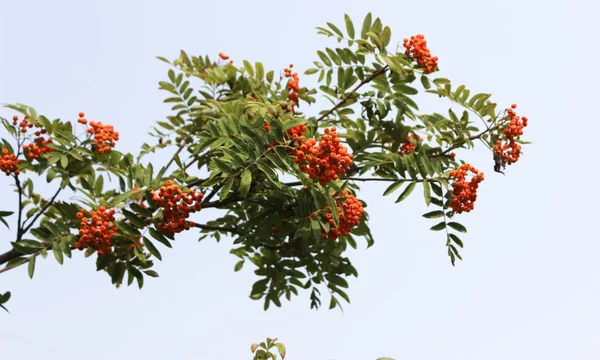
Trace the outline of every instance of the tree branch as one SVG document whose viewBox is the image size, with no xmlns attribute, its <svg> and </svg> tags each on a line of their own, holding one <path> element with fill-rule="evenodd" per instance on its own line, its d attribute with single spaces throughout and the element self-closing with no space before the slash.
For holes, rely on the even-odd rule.
<svg viewBox="0 0 600 360">
<path fill-rule="evenodd" d="M 31 222 L 26 226 L 23 223 L 23 228 L 21 234 L 21 235 L 26 234 L 33 225 L 38 218 L 53 204 L 56 198 L 60 192 L 63 188 L 59 187 L 55 194 L 53 196 L 48 202 L 40 211 L 36 216 L 32 218 Z M 18 237 L 17 241 L 19 241 L 21 237 Z"/>
<path fill-rule="evenodd" d="M 2 254 L 0 254 L 0 265 L 4 264 L 13 259 L 20 256 L 22 254 L 18 253 L 14 248 Z"/>
<path fill-rule="evenodd" d="M 186 145 L 186 143 L 187 142 L 183 141 L 182 142 L 179 146 L 177 151 L 165 166 L 165 172 L 171 166 L 174 161 L 175 156 L 179 155 Z"/>
<path fill-rule="evenodd" d="M 23 209 L 22 202 L 23 191 L 18 175 L 14 175 L 15 182 L 18 192 L 18 210 L 17 231 L 17 239 L 15 240 L 19 241 L 24 233 L 25 232 L 22 228 L 22 213 Z"/>
<path fill-rule="evenodd" d="M 461 142 L 456 144 L 444 151 L 440 153 L 433 155 L 429 156 L 430 159 L 433 158 L 446 155 L 453 150 L 458 148 L 466 142 L 464 141 Z M 488 128 L 480 133 L 476 135 L 469 137 L 469 140 L 475 140 L 479 139 L 484 135 L 489 132 L 496 130 L 499 126 L 494 126 L 496 127 L 492 127 Z"/>
<path fill-rule="evenodd" d="M 203 230 L 216 231 L 223 231 L 242 236 L 243 236 L 247 235 L 242 232 L 232 228 L 226 227 L 221 227 L 195 223 L 194 226 Z"/>
<path fill-rule="evenodd" d="M 375 71 L 369 76 L 364 79 L 353 89 L 343 97 L 341 101 L 337 103 L 334 107 L 322 115 L 317 119 L 317 123 L 321 121 L 343 105 L 349 98 L 355 92 L 364 85 L 372 80 L 376 77 L 386 72 L 389 68 L 387 65 Z"/>
</svg>

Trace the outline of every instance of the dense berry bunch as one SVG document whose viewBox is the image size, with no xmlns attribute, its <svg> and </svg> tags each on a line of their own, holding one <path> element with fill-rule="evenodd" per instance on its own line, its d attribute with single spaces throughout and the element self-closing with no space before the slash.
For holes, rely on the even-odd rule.
<svg viewBox="0 0 600 360">
<path fill-rule="evenodd" d="M 292 113 L 295 113 L 294 107 L 298 105 L 298 100 L 299 98 L 298 93 L 300 89 L 299 84 L 299 76 L 297 72 L 292 72 L 293 64 L 290 64 L 290 67 L 284 69 L 284 74 L 286 78 L 290 78 L 287 84 L 288 95 L 288 99 L 292 101 Z"/>
<path fill-rule="evenodd" d="M 192 212 L 200 211 L 203 194 L 191 189 L 186 193 L 170 180 L 166 180 L 166 185 L 161 187 L 158 192 L 151 191 L 153 201 L 162 209 L 163 215 L 163 221 L 158 223 L 158 227 L 162 232 L 171 236 L 182 231 L 190 229 L 194 224 L 186 220 Z"/>
<path fill-rule="evenodd" d="M 399 150 L 398 154 L 401 155 L 407 155 L 411 153 L 415 150 L 417 146 L 410 141 L 413 140 L 413 142 L 415 138 L 413 135 L 409 135 L 404 141 Z M 419 136 L 419 141 L 423 141 L 423 138 Z"/>
<path fill-rule="evenodd" d="M 33 143 L 23 145 L 23 149 L 25 156 L 31 159 L 38 159 L 41 154 L 46 153 L 53 152 L 56 150 L 46 145 L 53 143 L 51 138 L 45 139 L 42 135 L 35 138 Z M 39 134 L 41 135 L 41 132 L 36 132 L 36 135 Z"/>
<path fill-rule="evenodd" d="M 100 153 L 110 152 L 112 147 L 114 147 L 116 143 L 119 139 L 119 133 L 115 131 L 113 125 L 105 125 L 100 122 L 90 121 L 89 124 L 91 127 L 87 129 L 89 133 L 94 135 L 94 139 L 96 144 L 97 151 Z M 80 113 L 80 118 L 78 121 L 83 124 L 87 124 L 87 120 L 83 118 L 84 113 Z"/>
<path fill-rule="evenodd" d="M 15 154 L 9 154 L 9 149 L 2 149 L 2 155 L 0 159 L 0 171 L 4 172 L 8 177 L 12 172 L 16 175 L 20 175 L 20 169 L 19 171 L 18 166 L 22 161 L 18 159 Z"/>
<path fill-rule="evenodd" d="M 484 174 L 469 164 L 465 163 L 455 170 L 450 171 L 450 176 L 454 178 L 452 193 L 454 197 L 450 202 L 450 206 L 455 213 L 469 212 L 474 209 L 474 203 L 477 198 L 477 191 L 479 183 L 484 180 Z M 470 181 L 465 180 L 469 171 L 473 173 Z"/>
<path fill-rule="evenodd" d="M 104 206 L 100 206 L 97 211 L 91 211 L 88 213 L 85 209 L 81 209 L 76 215 L 80 220 L 79 239 L 75 242 L 74 247 L 80 250 L 91 248 L 97 250 L 99 256 L 110 253 L 112 249 L 113 236 L 118 233 L 118 229 L 114 225 L 115 218 L 114 217 L 115 212 L 114 209 L 107 210 Z"/>
<path fill-rule="evenodd" d="M 319 142 L 312 138 L 302 142 L 295 152 L 295 163 L 301 164 L 300 169 L 303 172 L 308 173 L 311 179 L 318 179 L 319 183 L 323 185 L 331 181 L 338 179 L 338 176 L 346 173 L 346 169 L 353 163 L 352 154 L 348 154 L 347 149 L 342 143 L 338 136 L 335 128 L 325 128 L 324 134 Z"/>
<path fill-rule="evenodd" d="M 325 216 L 329 223 L 330 229 L 328 233 L 322 232 L 322 238 L 328 238 L 335 241 L 338 237 L 348 235 L 354 226 L 358 226 L 364 211 L 362 202 L 346 190 L 344 190 L 341 195 L 334 197 L 338 203 L 337 207 L 338 215 L 338 227 L 334 226 L 333 216 L 331 212 L 331 207 L 327 207 L 327 212 Z M 337 200 L 342 200 L 341 205 Z"/>
<path fill-rule="evenodd" d="M 527 117 L 519 117 L 514 110 L 517 105 L 512 103 L 511 108 L 507 109 L 507 118 L 509 122 L 503 130 L 503 134 L 505 137 L 507 142 L 503 144 L 501 140 L 497 140 L 493 150 L 497 156 L 501 159 L 503 165 L 508 164 L 509 165 L 518 161 L 521 153 L 521 146 L 516 142 L 516 138 L 523 134 L 523 128 L 527 126 L 528 121 Z"/>
<path fill-rule="evenodd" d="M 411 55 L 411 51 L 413 57 L 419 65 L 423 68 L 426 75 L 435 71 L 438 65 L 438 57 L 431 57 L 430 51 L 426 45 L 427 43 L 422 34 L 420 34 L 415 36 L 411 36 L 410 40 L 405 38 L 404 40 L 405 54 L 407 55 Z"/>
</svg>

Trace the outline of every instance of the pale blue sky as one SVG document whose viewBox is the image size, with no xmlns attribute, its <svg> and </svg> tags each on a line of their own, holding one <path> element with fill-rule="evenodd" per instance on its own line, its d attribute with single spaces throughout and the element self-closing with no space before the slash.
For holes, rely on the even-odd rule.
<svg viewBox="0 0 600 360">
<path fill-rule="evenodd" d="M 350 280 L 351 303 L 344 311 L 309 310 L 307 294 L 265 313 L 261 303 L 247 298 L 254 278 L 250 268 L 234 274 L 230 240 L 197 242 L 194 233 L 180 236 L 173 250 L 163 250 L 164 262 L 157 265 L 161 278 L 147 280 L 143 291 L 135 287 L 115 289 L 106 275 L 95 271 L 94 261 L 77 254 L 62 267 L 51 258 L 38 262 L 35 278 L 30 281 L 24 268 L 0 274 L 0 292 L 11 290 L 10 315 L 0 313 L 0 352 L 2 359 L 251 359 L 249 344 L 272 335 L 287 345 L 290 360 L 319 359 L 358 360 L 389 356 L 396 359 L 504 360 L 509 359 L 600 359 L 600 244 L 596 229 L 599 197 L 595 185 L 598 124 L 597 105 L 598 8 L 593 1 L 504 0 L 500 1 L 243 1 L 4 1 L 0 2 L 0 103 L 26 102 L 48 116 L 72 120 L 80 110 L 94 119 L 113 124 L 121 134 L 120 149 L 136 152 L 151 124 L 169 113 L 156 83 L 166 78 L 166 65 L 155 59 L 156 54 L 174 59 L 181 48 L 192 54 L 216 54 L 222 50 L 236 60 L 262 61 L 267 68 L 279 70 L 293 61 L 301 73 L 316 59 L 316 51 L 333 41 L 315 33 L 327 21 L 342 25 L 345 12 L 359 25 L 368 10 L 392 28 L 393 42 L 418 33 L 425 34 L 431 51 L 440 58 L 441 75 L 479 92 L 491 92 L 501 108 L 517 102 L 519 112 L 531 119 L 524 135 L 536 144 L 527 147 L 519 163 L 509 168 L 506 176 L 493 173 L 491 157 L 482 149 L 468 154 L 468 160 L 486 173 L 475 211 L 460 218 L 468 228 L 462 262 L 451 268 L 441 234 L 428 231 L 432 221 L 420 217 L 426 210 L 420 195 L 396 205 L 393 197 L 381 198 L 385 185 L 367 184 L 359 196 L 368 202 L 375 247 L 350 253 L 360 278 Z M 451 104 L 427 95 L 421 101 L 424 112 L 445 111 Z M 4 191 L 1 210 L 14 208 L 14 194 Z M 12 234 L 2 228 L 0 251 L 8 250 Z M 302 75 L 300 84 L 314 84 L 315 79 Z M 7 190 L 9 178 L 1 177 L 0 186 Z M 2 108 L 0 115 L 7 117 L 14 114 Z"/>
</svg>

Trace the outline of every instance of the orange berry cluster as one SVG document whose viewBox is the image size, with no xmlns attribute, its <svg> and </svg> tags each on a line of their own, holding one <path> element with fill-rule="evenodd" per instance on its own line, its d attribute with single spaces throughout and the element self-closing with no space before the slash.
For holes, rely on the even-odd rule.
<svg viewBox="0 0 600 360">
<path fill-rule="evenodd" d="M 335 128 L 325 128 L 324 134 L 319 142 L 312 138 L 305 141 L 300 141 L 302 137 L 296 137 L 299 141 L 299 145 L 296 151 L 294 152 L 296 164 L 302 164 L 299 169 L 303 172 L 308 173 L 311 179 L 318 179 L 320 184 L 323 185 L 331 181 L 338 179 L 338 175 L 345 174 L 347 168 L 353 163 L 353 155 L 348 153 L 346 148 L 342 143 L 338 136 Z"/>
<path fill-rule="evenodd" d="M 26 133 L 28 128 L 32 128 L 34 125 L 34 124 L 26 119 L 29 117 L 25 116 L 23 120 L 20 122 L 18 126 L 22 129 L 19 130 L 23 133 Z M 13 116 L 13 125 L 17 126 L 18 121 L 19 119 L 17 115 Z"/>
<path fill-rule="evenodd" d="M 158 227 L 162 232 L 171 236 L 188 229 L 195 224 L 186 220 L 191 213 L 201 210 L 201 202 L 204 195 L 191 189 L 186 193 L 170 180 L 166 180 L 166 185 L 161 187 L 158 193 L 151 190 L 152 199 L 157 205 L 163 209 L 163 215 L 164 221 L 158 223 Z"/>
<path fill-rule="evenodd" d="M 42 136 L 39 136 L 34 139 L 34 143 L 28 144 L 23 144 L 23 149 L 25 156 L 31 159 L 38 159 L 41 154 L 46 153 L 53 152 L 56 150 L 47 146 L 47 144 L 53 143 L 51 138 L 46 139 Z M 36 132 L 36 135 L 42 133 L 40 132 Z"/>
<path fill-rule="evenodd" d="M 507 117 L 510 121 L 502 131 L 508 142 L 503 144 L 501 140 L 497 140 L 493 150 L 498 157 L 500 157 L 502 164 L 510 164 L 518 162 L 521 152 L 521 146 L 516 141 L 517 137 L 523 134 L 523 128 L 527 126 L 528 121 L 528 117 L 519 117 L 514 110 L 518 105 L 512 103 L 511 108 L 507 109 Z"/>
<path fill-rule="evenodd" d="M 415 36 L 411 36 L 410 40 L 406 38 L 404 40 L 405 54 L 408 55 L 412 54 L 413 57 L 420 66 L 424 68 L 424 72 L 427 74 L 431 73 L 435 71 L 438 65 L 438 57 L 431 57 L 430 51 L 426 45 L 427 43 L 422 34 L 420 34 Z"/>
<path fill-rule="evenodd" d="M 300 89 L 299 84 L 299 76 L 297 72 L 292 72 L 293 64 L 290 64 L 289 68 L 284 68 L 284 74 L 286 78 L 290 78 L 287 84 L 288 96 L 287 96 L 289 100 L 292 100 L 292 113 L 295 113 L 294 107 L 298 105 L 299 99 L 298 93 Z"/>
<path fill-rule="evenodd" d="M 455 196 L 450 202 L 450 206 L 455 213 L 469 212 L 474 209 L 474 203 L 477 199 L 477 195 L 476 193 L 480 182 L 484 180 L 484 174 L 466 162 L 458 169 L 450 171 L 450 176 L 456 178 L 452 184 L 453 189 L 451 193 Z M 466 181 L 465 178 L 469 171 L 474 174 L 470 181 Z"/>
<path fill-rule="evenodd" d="M 89 123 L 90 127 L 87 132 L 94 135 L 94 140 L 96 144 L 97 151 L 101 154 L 106 152 L 110 152 L 112 147 L 114 147 L 116 143 L 119 139 L 119 133 L 115 131 L 113 125 L 105 125 L 101 122 L 91 121 Z M 88 121 L 84 118 L 84 113 L 79 113 L 80 117 L 78 120 L 78 122 L 85 125 Z"/>
<path fill-rule="evenodd" d="M 75 242 L 74 247 L 80 250 L 87 248 L 91 248 L 96 250 L 100 256 L 110 253 L 112 249 L 113 236 L 118 233 L 118 229 L 112 224 L 115 220 L 114 216 L 115 212 L 114 209 L 107 210 L 104 206 L 100 206 L 97 211 L 90 211 L 89 218 L 85 216 L 89 213 L 83 208 L 75 216 L 80 220 L 79 239 Z"/>
<path fill-rule="evenodd" d="M 302 136 L 307 130 L 307 129 L 306 125 L 302 124 L 292 128 L 288 130 L 286 135 L 283 137 L 287 140 L 294 139 L 300 144 L 306 141 L 306 137 Z"/>
<path fill-rule="evenodd" d="M 398 153 L 400 155 L 407 155 L 413 152 L 416 148 L 416 144 L 412 144 L 410 140 L 414 140 L 416 138 L 412 135 L 409 135 L 404 141 L 404 142 L 401 146 Z M 423 138 L 419 136 L 419 141 L 423 141 Z"/>
<path fill-rule="evenodd" d="M 20 175 L 20 169 L 19 171 L 18 166 L 22 161 L 18 159 L 15 154 L 9 154 L 9 149 L 2 149 L 2 156 L 0 159 L 0 171 L 4 172 L 8 177 L 12 172 L 16 175 Z"/>
<path fill-rule="evenodd" d="M 357 199 L 354 195 L 345 190 L 344 190 L 341 195 L 335 197 L 336 201 L 342 198 L 345 199 L 342 204 L 337 206 L 338 216 L 338 227 L 334 226 L 333 216 L 331 212 L 331 207 L 327 207 L 327 212 L 325 216 L 330 226 L 330 230 L 326 233 L 322 230 L 322 239 L 328 238 L 331 240 L 335 240 L 341 236 L 347 235 L 351 232 L 353 227 L 359 225 L 364 209 L 361 201 Z"/>
<path fill-rule="evenodd" d="M 47 144 L 52 144 L 52 139 L 49 138 L 45 139 L 43 135 L 47 133 L 46 129 L 42 129 L 34 132 L 36 137 L 33 143 L 23 145 L 23 150 L 26 157 L 30 159 L 38 159 L 41 154 L 55 151 L 56 150 L 47 146 Z M 17 121 L 19 120 L 18 116 L 13 116 L 13 125 L 20 127 L 20 132 L 27 133 L 28 129 L 33 128 L 34 126 L 39 127 L 41 126 L 39 125 L 27 120 L 27 116 L 20 122 Z"/>
</svg>

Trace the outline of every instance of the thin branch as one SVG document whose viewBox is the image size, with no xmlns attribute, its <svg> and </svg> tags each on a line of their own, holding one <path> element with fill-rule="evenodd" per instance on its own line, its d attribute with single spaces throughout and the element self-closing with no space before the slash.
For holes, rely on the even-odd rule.
<svg viewBox="0 0 600 360">
<path fill-rule="evenodd" d="M 33 225 L 40 216 L 53 204 L 56 198 L 60 192 L 63 188 L 59 187 L 55 194 L 53 196 L 47 203 L 38 213 L 35 217 L 32 218 L 31 222 L 27 225 L 23 224 L 23 229 L 21 233 L 21 235 L 25 234 Z M 18 237 L 17 241 L 21 239 Z"/>
<path fill-rule="evenodd" d="M 211 200 L 218 191 L 223 187 L 224 183 L 225 182 L 221 182 L 214 187 L 212 188 L 211 193 L 210 193 L 205 197 L 203 201 L 207 203 Z"/>
<path fill-rule="evenodd" d="M 453 150 L 458 148 L 466 142 L 463 141 L 459 143 L 458 143 L 444 151 L 440 153 L 433 155 L 429 156 L 430 159 L 433 158 L 446 155 Z M 476 135 L 469 137 L 469 140 L 475 140 L 479 139 L 484 135 L 489 132 L 493 131 L 499 127 L 497 126 L 493 127 L 488 128 L 480 133 Z"/>
<path fill-rule="evenodd" d="M 186 146 L 186 142 L 184 141 L 183 140 L 175 154 L 173 156 L 165 166 L 165 172 L 172 164 L 174 162 L 175 156 L 178 156 L 185 147 Z"/>
<path fill-rule="evenodd" d="M 321 121 L 343 105 L 349 98 L 355 92 L 364 85 L 372 80 L 379 75 L 383 74 L 387 71 L 389 67 L 387 65 L 375 71 L 369 76 L 362 80 L 357 86 L 344 96 L 340 102 L 339 102 L 332 108 L 322 115 L 317 119 L 317 123 Z"/>
<path fill-rule="evenodd" d="M 227 204 L 233 203 L 241 200 L 243 199 L 237 198 L 228 198 L 220 202 L 219 200 L 210 202 L 202 203 L 202 208 L 218 208 Z"/>
<path fill-rule="evenodd" d="M 22 255 L 13 248 L 5 253 L 1 254 L 0 255 L 0 265 L 4 264 L 13 259 Z"/>
<path fill-rule="evenodd" d="M 22 203 L 23 191 L 18 175 L 14 175 L 15 183 L 18 190 L 18 210 L 17 231 L 17 241 L 21 240 L 22 236 L 25 232 L 22 227 L 22 216 L 23 208 Z"/>
<path fill-rule="evenodd" d="M 227 227 L 209 226 L 211 225 L 199 224 L 195 223 L 194 226 L 203 230 L 216 231 L 223 231 L 242 236 L 243 236 L 247 235 L 242 232 L 232 228 Z"/>
</svg>

